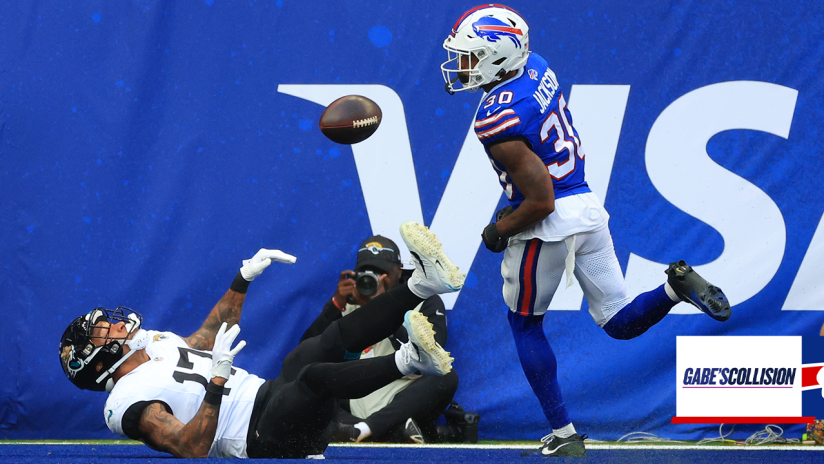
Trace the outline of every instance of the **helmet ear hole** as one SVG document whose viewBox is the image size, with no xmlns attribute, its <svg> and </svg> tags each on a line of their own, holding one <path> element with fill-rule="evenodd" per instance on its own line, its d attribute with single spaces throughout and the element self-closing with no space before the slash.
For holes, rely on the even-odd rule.
<svg viewBox="0 0 824 464">
<path fill-rule="evenodd" d="M 505 60 L 506 62 L 507 57 L 503 57 L 493 62 L 494 66 L 495 64 L 496 66 L 502 64 Z"/>
<path fill-rule="evenodd" d="M 104 366 L 102 362 L 100 362 L 95 365 L 95 371 L 99 373 L 100 372 L 102 371 Z"/>
</svg>

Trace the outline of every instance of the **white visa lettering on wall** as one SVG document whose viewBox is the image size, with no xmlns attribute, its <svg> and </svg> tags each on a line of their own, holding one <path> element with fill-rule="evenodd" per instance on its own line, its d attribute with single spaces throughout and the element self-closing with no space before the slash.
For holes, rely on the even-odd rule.
<svg viewBox="0 0 824 464">
<path fill-rule="evenodd" d="M 710 276 L 741 276 L 722 283 L 733 304 L 743 303 L 763 290 L 775 275 L 786 251 L 786 228 L 783 216 L 775 202 L 762 189 L 712 160 L 706 152 L 706 143 L 719 132 L 740 129 L 763 131 L 787 140 L 794 113 L 798 91 L 772 83 L 752 81 L 732 81 L 709 85 L 690 92 L 674 101 L 661 113 L 650 129 L 645 152 L 646 169 L 654 187 L 669 203 L 717 230 L 724 240 L 724 251 L 710 263 L 694 266 L 697 272 Z M 373 233 L 386 235 L 404 248 L 397 225 L 407 220 L 424 222 L 403 103 L 395 91 L 383 85 L 280 85 L 277 91 L 325 106 L 343 95 L 358 94 L 371 99 L 383 109 L 381 127 L 367 141 L 351 145 Z M 480 233 L 493 215 L 503 192 L 470 125 L 430 227 L 436 233 L 455 262 L 463 271 L 469 271 L 481 244 Z M 606 197 L 630 89 L 629 85 L 572 85 L 568 104 L 575 118 L 575 125 L 587 150 L 587 178 L 590 186 L 603 202 Z M 823 217 L 783 304 L 782 310 L 824 310 L 824 288 L 819 286 L 815 263 L 824 261 L 824 221 Z M 668 263 L 651 261 L 631 252 L 626 271 L 628 290 L 631 296 L 661 285 L 662 270 Z M 555 294 L 550 310 L 581 310 L 583 295 L 577 283 Z M 547 105 L 559 84 L 549 69 L 542 78 L 540 95 L 536 92 L 535 99 Z M 698 310 L 681 303 L 672 312 L 676 314 L 698 314 Z M 452 308 L 459 294 L 449 294 L 444 297 L 446 308 Z M 685 182 L 699 187 L 678 191 Z M 759 230 L 757 239 L 752 236 L 752 230 Z M 387 190 L 398 194 L 386 195 Z"/>
</svg>

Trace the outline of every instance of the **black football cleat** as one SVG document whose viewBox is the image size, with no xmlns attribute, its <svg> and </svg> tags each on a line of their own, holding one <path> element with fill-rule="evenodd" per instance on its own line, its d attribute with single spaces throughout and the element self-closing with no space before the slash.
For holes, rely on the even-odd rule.
<svg viewBox="0 0 824 464">
<path fill-rule="evenodd" d="M 586 435 L 582 436 L 576 433 L 569 437 L 565 438 L 559 438 L 552 433 L 542 438 L 543 445 L 537 450 L 529 451 L 522 454 L 521 457 L 534 453 L 538 453 L 542 457 L 582 457 L 586 456 L 586 450 L 584 442 Z"/>
<path fill-rule="evenodd" d="M 714 319 L 720 321 L 727 321 L 731 315 L 731 308 L 727 298 L 721 289 L 711 284 L 704 279 L 682 260 L 671 264 L 665 272 L 668 276 L 667 281 L 679 298 L 683 301 L 691 304 Z"/>
<path fill-rule="evenodd" d="M 419 426 L 412 418 L 408 418 L 404 425 L 402 434 L 404 441 L 409 443 L 424 444 L 426 443 L 422 433 Z"/>
</svg>

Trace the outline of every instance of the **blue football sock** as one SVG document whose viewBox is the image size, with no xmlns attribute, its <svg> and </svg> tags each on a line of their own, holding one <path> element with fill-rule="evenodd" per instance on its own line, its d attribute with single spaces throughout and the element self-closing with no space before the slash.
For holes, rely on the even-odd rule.
<svg viewBox="0 0 824 464">
<path fill-rule="evenodd" d="M 555 356 L 544 333 L 542 325 L 543 316 L 522 316 L 508 310 L 508 318 L 521 364 L 528 381 L 540 403 L 545 415 L 553 429 L 560 429 L 570 423 L 557 379 L 557 364 Z"/>
<path fill-rule="evenodd" d="M 654 290 L 639 295 L 612 317 L 603 328 L 607 334 L 616 339 L 626 340 L 634 338 L 644 333 L 651 327 L 662 320 L 676 304 L 666 293 L 663 284 Z"/>
</svg>

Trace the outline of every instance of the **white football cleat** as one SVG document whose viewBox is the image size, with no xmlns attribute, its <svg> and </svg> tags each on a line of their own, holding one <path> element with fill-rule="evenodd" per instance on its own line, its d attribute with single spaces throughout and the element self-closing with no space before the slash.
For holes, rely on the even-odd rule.
<svg viewBox="0 0 824 464">
<path fill-rule="evenodd" d="M 441 244 L 436 237 L 426 226 L 410 221 L 401 224 L 400 231 L 401 235 L 416 263 L 415 269 L 407 284 L 410 290 L 419 297 L 425 299 L 435 294 L 440 294 L 458 291 L 462 288 L 466 277 L 442 250 Z"/>
<path fill-rule="evenodd" d="M 424 375 L 445 375 L 451 371 L 454 358 L 435 341 L 433 326 L 424 315 L 417 311 L 408 311 L 405 315 L 403 324 L 408 334 L 409 342 L 402 344 L 400 349 L 396 353 L 396 365 L 402 374 L 406 375 L 417 373 Z"/>
</svg>

